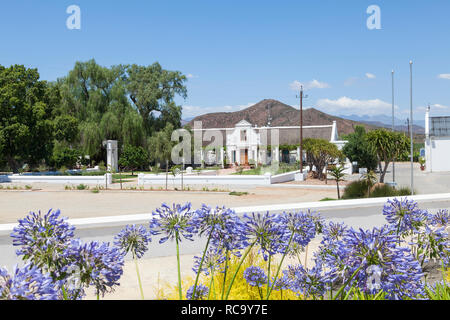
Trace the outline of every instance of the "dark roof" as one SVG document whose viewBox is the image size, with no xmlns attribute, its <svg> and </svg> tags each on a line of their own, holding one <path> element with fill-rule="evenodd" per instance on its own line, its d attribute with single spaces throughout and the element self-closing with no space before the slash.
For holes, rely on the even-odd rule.
<svg viewBox="0 0 450 320">
<path fill-rule="evenodd" d="M 277 129 L 279 130 L 279 145 L 295 145 L 299 144 L 300 138 L 300 128 L 251 128 L 256 130 L 261 133 L 261 145 L 270 145 L 272 140 L 271 141 L 272 130 Z M 332 128 L 330 125 L 329 127 L 303 128 L 303 138 L 317 138 L 324 139 L 330 141 L 332 132 Z M 222 145 L 226 147 L 226 132 L 232 132 L 234 128 L 228 130 L 222 129 L 218 130 L 222 135 Z M 203 132 L 203 140 L 202 144 L 204 148 L 215 141 L 213 137 L 211 141 L 205 141 L 205 134 L 211 133 L 211 130 L 207 130 Z M 267 140 L 265 140 L 264 136 L 267 136 Z"/>
</svg>

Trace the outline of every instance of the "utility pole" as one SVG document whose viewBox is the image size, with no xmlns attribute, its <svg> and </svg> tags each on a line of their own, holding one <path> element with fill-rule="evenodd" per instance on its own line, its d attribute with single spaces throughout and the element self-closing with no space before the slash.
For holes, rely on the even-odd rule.
<svg viewBox="0 0 450 320">
<path fill-rule="evenodd" d="M 301 85 L 300 90 L 300 96 L 299 94 L 300 102 L 300 143 L 299 150 L 300 170 L 300 174 L 303 174 L 303 145 L 302 147 L 303 141 L 303 98 L 307 98 L 309 96 L 303 94 L 303 85 Z"/>
<path fill-rule="evenodd" d="M 413 63 L 411 59 L 410 64 L 410 124 L 409 122 L 410 128 L 410 142 L 411 172 L 411 192 L 413 196 L 414 194 L 414 184 L 413 163 L 413 86 L 412 71 L 412 67 Z"/>
<path fill-rule="evenodd" d="M 394 70 L 392 70 L 392 132 L 396 131 L 395 130 L 394 117 Z M 393 163 L 393 185 L 395 185 L 395 158 L 394 156 Z"/>
<path fill-rule="evenodd" d="M 303 86 L 301 86 L 300 93 L 300 145 L 299 149 L 300 165 L 300 173 L 302 176 L 303 172 L 303 149 L 302 145 L 303 141 L 303 105 L 302 107 L 303 99 Z"/>
</svg>

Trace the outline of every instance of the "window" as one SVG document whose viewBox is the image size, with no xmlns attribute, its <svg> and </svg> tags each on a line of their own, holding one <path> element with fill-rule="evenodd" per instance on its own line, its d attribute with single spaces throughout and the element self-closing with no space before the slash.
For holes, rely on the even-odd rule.
<svg viewBox="0 0 450 320">
<path fill-rule="evenodd" d="M 247 130 L 241 130 L 241 141 L 247 141 Z"/>
</svg>

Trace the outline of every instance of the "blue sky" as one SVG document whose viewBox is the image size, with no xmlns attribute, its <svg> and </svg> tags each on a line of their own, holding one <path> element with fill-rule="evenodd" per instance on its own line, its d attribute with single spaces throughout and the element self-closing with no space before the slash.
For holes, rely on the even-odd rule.
<svg viewBox="0 0 450 320">
<path fill-rule="evenodd" d="M 414 100 L 415 120 L 423 119 L 424 107 L 430 102 L 433 115 L 450 115 L 450 0 L 413 1 L 347 0 L 287 1 L 215 0 L 119 1 L 49 1 L 28 1 L 16 0 L 2 4 L 0 15 L 1 42 L 0 61 L 1 65 L 21 64 L 38 69 L 43 79 L 52 80 L 67 74 L 75 62 L 95 58 L 98 63 L 105 66 L 130 63 L 146 65 L 158 61 L 166 69 L 179 70 L 189 76 L 187 100 L 178 100 L 184 107 L 184 118 L 208 112 L 238 110 L 266 98 L 273 98 L 294 106 L 299 105 L 294 88 L 299 82 L 307 87 L 309 97 L 305 104 L 336 115 L 356 114 L 361 115 L 390 114 L 391 96 L 391 70 L 395 69 L 397 118 L 407 118 L 409 110 L 409 61 L 414 60 Z M 81 30 L 69 30 L 66 26 L 66 8 L 73 3 L 81 8 Z M 381 10 L 381 30 L 369 30 L 366 25 L 368 5 L 377 4 Z"/>
</svg>

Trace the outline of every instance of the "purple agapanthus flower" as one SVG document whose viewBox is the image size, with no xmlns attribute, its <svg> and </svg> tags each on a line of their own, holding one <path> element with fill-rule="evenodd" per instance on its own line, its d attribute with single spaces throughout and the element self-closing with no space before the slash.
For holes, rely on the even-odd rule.
<svg viewBox="0 0 450 320">
<path fill-rule="evenodd" d="M 12 274 L 10 275 L 6 269 L 0 267 L 0 300 L 58 300 L 58 291 L 59 289 L 49 274 L 44 274 L 35 266 L 29 263 L 24 266 L 25 267 L 20 268 L 16 265 Z"/>
<path fill-rule="evenodd" d="M 128 225 L 115 236 L 114 246 L 115 245 L 120 248 L 125 255 L 129 252 L 133 253 L 133 257 L 141 258 L 148 249 L 148 245 L 151 240 L 150 233 L 144 226 Z"/>
<path fill-rule="evenodd" d="M 219 272 L 223 271 L 222 265 L 226 258 L 222 250 L 212 247 L 206 252 L 202 265 L 201 272 L 208 276 L 212 273 Z M 202 256 L 194 256 L 194 265 L 192 269 L 196 274 L 199 269 Z"/>
<path fill-rule="evenodd" d="M 186 297 L 187 300 L 202 300 L 206 299 L 209 293 L 209 288 L 202 284 L 198 284 L 195 291 L 195 296 L 193 296 L 194 290 L 194 285 L 193 285 L 187 290 Z"/>
<path fill-rule="evenodd" d="M 301 212 L 297 212 L 295 213 L 284 213 L 280 215 L 279 224 L 286 228 L 285 234 L 290 237 L 292 236 L 292 241 L 298 244 L 303 247 L 306 247 L 309 243 L 316 235 L 316 225 L 312 215 Z"/>
<path fill-rule="evenodd" d="M 391 226 L 396 230 L 396 234 L 401 235 L 406 235 L 412 232 L 416 232 L 421 227 L 425 224 L 429 217 L 428 212 L 419 208 L 418 203 L 413 200 L 409 200 L 406 198 L 400 200 L 396 199 L 390 200 L 385 204 L 383 210 L 383 214 Z"/>
<path fill-rule="evenodd" d="M 61 255 L 66 247 L 68 242 L 74 237 L 74 227 L 67 223 L 65 218 L 60 218 L 61 210 L 50 210 L 43 216 L 40 211 L 37 213 L 31 212 L 23 219 L 19 220 L 19 224 L 13 230 L 11 234 L 14 246 L 20 246 L 16 252 L 19 256 L 35 265 L 48 271 L 55 277 L 61 261 Z"/>
<path fill-rule="evenodd" d="M 181 241 L 182 237 L 192 241 L 193 235 L 198 232 L 194 221 L 195 213 L 191 208 L 191 203 L 186 203 L 185 205 L 175 204 L 171 207 L 166 204 L 162 204 L 162 206 L 154 211 L 152 218 L 150 221 L 150 233 L 153 235 L 164 235 L 159 241 L 160 245 L 168 240 L 174 240 Z"/>
<path fill-rule="evenodd" d="M 271 287 L 274 281 L 275 283 L 273 287 L 273 290 L 277 291 L 284 290 L 289 290 L 292 284 L 292 279 L 290 279 L 288 275 L 283 272 L 283 273 L 275 282 L 275 278 L 273 276 L 269 285 Z"/>
<path fill-rule="evenodd" d="M 286 228 L 280 224 L 280 219 L 279 215 L 271 214 L 268 211 L 266 214 L 256 213 L 252 213 L 252 215 L 244 214 L 244 222 L 246 226 L 246 233 L 249 243 L 254 243 L 258 245 L 265 261 L 269 257 L 277 253 L 282 253 L 285 251 L 289 238 Z"/>
<path fill-rule="evenodd" d="M 118 281 L 123 274 L 124 258 L 122 253 L 118 247 L 108 245 L 110 243 L 100 243 L 95 241 L 83 243 L 79 240 L 72 240 L 65 252 L 65 257 L 69 263 L 64 267 L 63 271 L 67 272 L 72 269 L 76 269 L 79 275 L 81 283 L 84 288 L 92 285 L 96 288 L 96 292 L 103 295 L 106 293 L 114 291 L 115 286 L 119 285 Z"/>
<path fill-rule="evenodd" d="M 246 236 L 245 235 L 245 225 L 237 216 L 234 210 L 224 207 L 217 207 L 213 210 L 210 206 L 203 205 L 200 209 L 196 211 L 196 215 L 194 219 L 194 223 L 198 229 L 200 235 L 206 234 L 211 237 L 212 246 L 220 250 L 223 249 L 240 257 L 240 250 L 248 245 Z"/>
<path fill-rule="evenodd" d="M 412 237 L 410 244 L 416 246 L 417 255 L 417 259 L 421 262 L 421 265 L 428 262 L 431 259 L 436 260 L 440 260 L 446 267 L 449 263 L 450 253 L 450 243 L 448 235 L 444 227 L 438 227 L 431 225 L 432 226 L 425 225 L 417 234 L 417 236 Z"/>
<path fill-rule="evenodd" d="M 331 282 L 328 274 L 324 271 L 320 265 L 316 265 L 311 269 L 306 269 L 301 265 L 297 265 L 293 266 L 288 266 L 288 269 L 283 272 L 286 278 L 290 279 L 289 287 L 292 291 L 297 292 L 303 294 L 305 298 L 310 297 L 316 299 L 324 296 L 327 291 L 329 290 Z"/>
<path fill-rule="evenodd" d="M 446 227 L 449 223 L 450 215 L 448 210 L 444 209 L 443 210 L 439 210 L 437 213 L 432 215 L 430 221 L 432 225 L 435 225 L 441 227 Z"/>
<path fill-rule="evenodd" d="M 260 287 L 267 283 L 267 276 L 262 268 L 255 266 L 250 266 L 245 270 L 243 275 L 245 279 L 250 286 L 256 287 Z"/>
<path fill-rule="evenodd" d="M 419 263 L 413 256 L 409 248 L 402 247 L 398 246 L 398 237 L 392 233 L 392 229 L 388 225 L 370 230 L 361 230 L 357 231 L 352 228 L 347 230 L 342 241 L 337 241 L 335 246 L 332 247 L 333 253 L 328 255 L 324 263 L 330 270 L 330 279 L 337 276 L 342 277 L 344 283 L 353 277 L 348 287 L 355 286 L 364 292 L 371 294 L 376 294 L 375 286 L 372 280 L 377 270 L 381 270 L 378 283 L 380 289 L 387 293 L 389 299 L 393 299 L 414 298 L 423 293 L 422 270 Z"/>
</svg>

